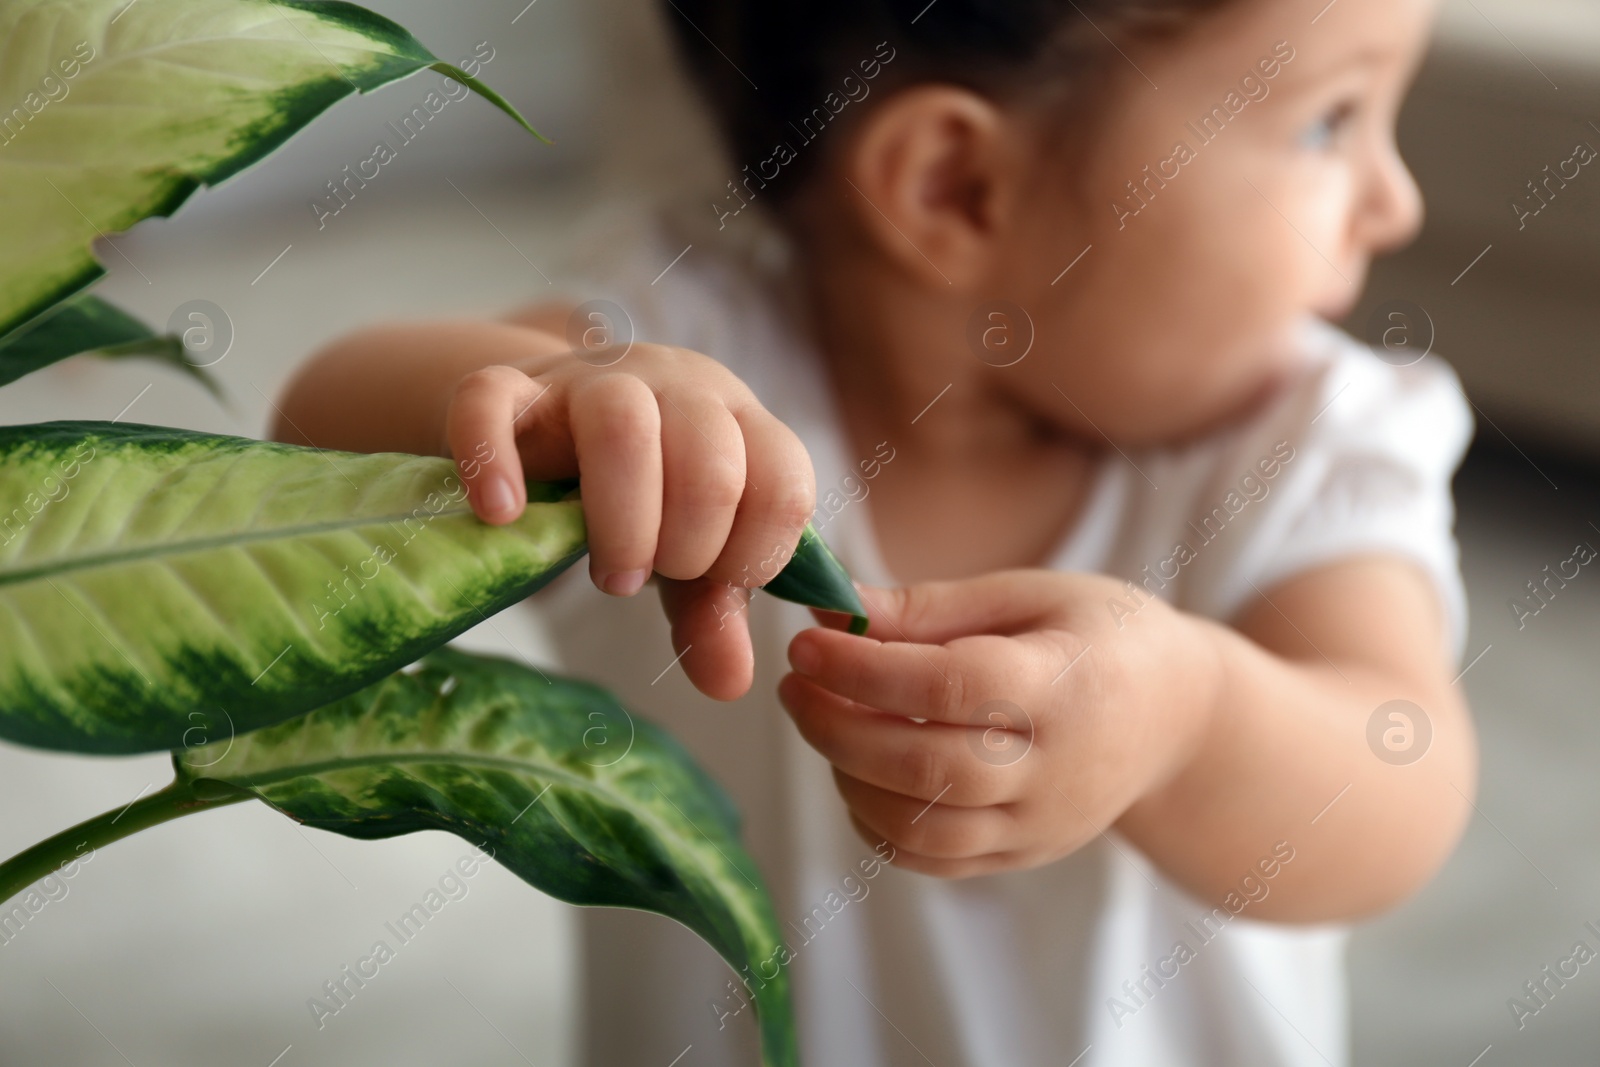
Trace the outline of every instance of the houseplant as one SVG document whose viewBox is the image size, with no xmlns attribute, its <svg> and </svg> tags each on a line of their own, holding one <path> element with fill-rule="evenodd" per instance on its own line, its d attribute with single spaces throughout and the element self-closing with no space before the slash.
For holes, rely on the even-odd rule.
<svg viewBox="0 0 1600 1067">
<path fill-rule="evenodd" d="M 493 528 L 474 518 L 454 464 L 438 457 L 343 454 L 168 428 L 96 421 L 0 427 L 0 739 L 38 747 L 109 755 L 172 750 L 175 776 L 169 787 L 79 825 L 0 864 L 0 901 L 28 900 L 29 886 L 80 854 L 173 818 L 256 798 L 308 825 L 364 839 L 442 828 L 481 845 L 527 882 L 569 903 L 645 908 L 680 920 L 711 943 L 739 973 L 781 941 L 760 877 L 738 844 L 737 816 L 722 793 L 665 734 L 631 717 L 600 687 L 442 646 L 469 627 L 536 591 L 585 553 L 581 490 L 575 483 L 530 485 L 528 511 L 515 523 Z M 430 68 L 477 92 L 532 132 L 517 111 L 469 73 L 441 62 L 398 25 L 351 4 L 289 0 L 0 0 L 0 39 L 7 42 L 0 109 L 0 198 L 7 238 L 0 246 L 0 385 L 76 353 L 160 358 L 192 374 L 181 345 L 86 292 L 103 272 L 90 243 L 151 216 L 168 215 L 193 193 L 260 160 L 336 101 Z M 865 621 L 850 581 L 810 528 L 768 592 Z M 785 974 L 754 987 L 766 1064 L 797 1062 Z M 626 754 L 597 760 L 588 740 L 597 726 L 626 729 Z"/>
</svg>

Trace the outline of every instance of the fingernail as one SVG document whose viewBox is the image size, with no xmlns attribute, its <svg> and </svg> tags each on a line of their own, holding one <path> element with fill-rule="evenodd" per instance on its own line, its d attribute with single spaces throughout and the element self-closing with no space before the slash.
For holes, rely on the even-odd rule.
<svg viewBox="0 0 1600 1067">
<path fill-rule="evenodd" d="M 815 673 L 820 665 L 820 654 L 810 641 L 801 641 L 791 646 L 790 653 L 790 661 L 795 670 L 803 674 L 811 675 Z"/>
<path fill-rule="evenodd" d="M 608 593 L 618 596 L 632 596 L 640 590 L 648 578 L 650 573 L 648 569 L 637 569 L 624 572 L 613 573 L 604 579 L 603 587 Z"/>
<path fill-rule="evenodd" d="M 510 483 L 502 477 L 490 477 L 481 490 L 481 503 L 485 512 L 496 517 L 508 515 L 515 507 L 515 497 Z"/>
</svg>

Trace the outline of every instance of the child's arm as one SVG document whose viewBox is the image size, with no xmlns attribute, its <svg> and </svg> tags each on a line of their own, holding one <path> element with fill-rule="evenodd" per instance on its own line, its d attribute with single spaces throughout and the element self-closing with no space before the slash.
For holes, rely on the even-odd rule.
<svg viewBox="0 0 1600 1067">
<path fill-rule="evenodd" d="M 1399 559 L 1373 556 L 1318 569 L 1276 585 L 1231 629 L 1150 600 L 1133 615 L 1108 612 L 1107 601 L 1129 602 L 1125 586 L 1101 577 L 1025 571 L 867 594 L 874 630 L 865 638 L 815 628 L 796 636 L 781 693 L 804 736 L 835 764 L 835 777 L 863 836 L 895 845 L 898 865 L 954 877 L 1036 866 L 1063 857 L 1114 826 L 1174 880 L 1201 898 L 1264 920 L 1319 921 L 1357 917 L 1395 903 L 1420 886 L 1443 862 L 1464 827 L 1475 787 L 1476 751 L 1471 722 L 1442 652 L 1443 615 L 1426 577 Z M 1368 722 L 1378 707 L 1399 698 L 1424 708 L 1433 735 L 1425 757 L 1407 766 L 1385 761 L 1368 744 Z"/>
<path fill-rule="evenodd" d="M 754 665 L 743 613 L 726 626 L 731 589 L 771 575 L 775 545 L 790 555 L 814 507 L 814 473 L 798 437 L 763 408 L 747 387 L 717 362 L 684 349 L 635 342 L 620 359 L 579 359 L 557 335 L 517 323 L 463 321 L 398 325 L 361 331 L 322 350 L 300 369 L 276 405 L 275 440 L 360 452 L 398 451 L 455 458 L 476 513 L 498 525 L 519 517 L 526 503 L 525 478 L 544 481 L 581 475 L 593 581 L 606 592 L 631 596 L 655 572 L 683 666 L 698 688 L 717 699 L 733 699 L 748 690 Z M 555 315 L 529 312 L 520 321 L 549 322 Z"/>
</svg>

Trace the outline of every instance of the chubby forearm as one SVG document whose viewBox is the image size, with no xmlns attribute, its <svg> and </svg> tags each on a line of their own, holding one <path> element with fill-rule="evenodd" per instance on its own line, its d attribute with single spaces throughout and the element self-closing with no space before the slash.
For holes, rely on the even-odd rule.
<svg viewBox="0 0 1600 1067">
<path fill-rule="evenodd" d="M 1223 684 L 1196 747 L 1177 775 L 1126 811 L 1117 828 L 1179 884 L 1207 903 L 1247 902 L 1240 913 L 1256 919 L 1307 922 L 1353 919 L 1385 909 L 1415 891 L 1442 865 L 1465 826 L 1476 779 L 1476 745 L 1468 711 L 1452 686 L 1424 675 L 1352 659 L 1333 664 L 1316 655 L 1294 659 L 1269 651 L 1232 629 L 1191 617 L 1209 636 L 1223 665 Z M 1392 700 L 1407 700 L 1423 710 L 1432 733 L 1424 757 L 1408 763 L 1380 758 L 1369 742 L 1369 723 L 1376 709 Z M 1421 728 L 1412 735 L 1411 756 L 1420 750 Z M 1401 726 L 1385 717 L 1384 730 Z"/>
<path fill-rule="evenodd" d="M 559 338 L 524 326 L 485 321 L 450 321 L 393 325 L 367 329 L 338 340 L 314 355 L 299 369 L 276 403 L 270 434 L 274 440 L 356 452 L 405 452 L 423 455 L 449 455 L 444 436 L 446 411 L 457 383 L 466 375 L 485 366 L 508 365 L 531 369 L 532 362 L 566 350 Z"/>
</svg>

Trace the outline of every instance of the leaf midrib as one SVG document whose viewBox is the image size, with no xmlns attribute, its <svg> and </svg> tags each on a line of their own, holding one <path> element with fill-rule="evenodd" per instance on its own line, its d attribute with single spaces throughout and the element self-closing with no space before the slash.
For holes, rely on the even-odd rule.
<svg viewBox="0 0 1600 1067">
<path fill-rule="evenodd" d="M 72 572 L 166 556 L 176 556 L 222 548 L 240 547 L 261 542 L 287 540 L 324 533 L 346 531 L 374 525 L 391 524 L 415 516 L 413 510 L 391 515 L 365 516 L 285 527 L 256 532 L 246 531 L 173 542 L 162 542 L 146 546 L 79 556 L 10 571 L 0 570 L 0 587 L 27 582 Z M 429 513 L 433 519 L 474 515 L 470 507 L 463 505 Z M 529 504 L 530 509 L 539 505 Z"/>
<path fill-rule="evenodd" d="M 295 37 L 255 36 L 255 31 L 282 21 L 292 29 L 297 29 L 292 22 L 287 21 L 288 10 L 273 4 L 274 9 L 283 14 L 278 18 L 269 18 L 223 35 L 212 35 L 163 40 L 160 44 L 113 55 L 105 62 L 94 67 L 93 76 L 98 77 L 108 70 L 120 64 L 195 45 L 249 41 L 252 47 L 263 44 L 282 43 L 303 51 L 308 43 L 314 51 L 320 48 L 301 33 Z M 386 46 L 380 46 L 366 35 L 326 16 L 314 15 L 311 23 L 332 24 L 373 46 L 359 49 L 353 43 L 320 42 L 332 48 L 344 48 L 370 55 L 413 59 Z M 338 67 L 326 58 L 322 57 L 320 65 Z M 307 67 L 317 67 L 319 63 L 308 58 Z M 94 60 L 80 64 L 86 70 Z"/>
<path fill-rule="evenodd" d="M 529 760 L 447 750 L 347 757 L 281 768 L 254 776 L 218 776 L 196 773 L 185 768 L 184 773 L 192 778 L 213 778 L 238 787 L 255 790 L 297 779 L 347 770 L 358 770 L 404 764 L 436 763 L 490 767 L 550 779 L 606 798 L 686 847 L 683 851 L 695 856 L 697 864 L 715 885 L 717 871 L 693 840 L 672 823 L 661 820 L 654 811 L 637 799 L 598 780 L 584 778 L 558 765 L 537 763 Z M 696 832 L 722 854 L 714 841 L 695 825 Z M 734 866 L 733 871 L 742 877 L 744 873 Z"/>
<path fill-rule="evenodd" d="M 426 750 L 401 753 L 378 753 L 342 757 L 266 770 L 254 775 L 233 775 L 220 780 L 249 788 L 272 785 L 295 778 L 374 766 L 407 763 L 445 762 L 455 764 L 471 764 L 515 769 L 551 777 L 559 777 L 571 784 L 594 788 L 598 792 L 608 792 L 595 780 L 583 778 L 556 764 L 545 764 L 519 758 L 449 750 Z M 216 777 L 198 772 L 194 777 Z"/>
</svg>

